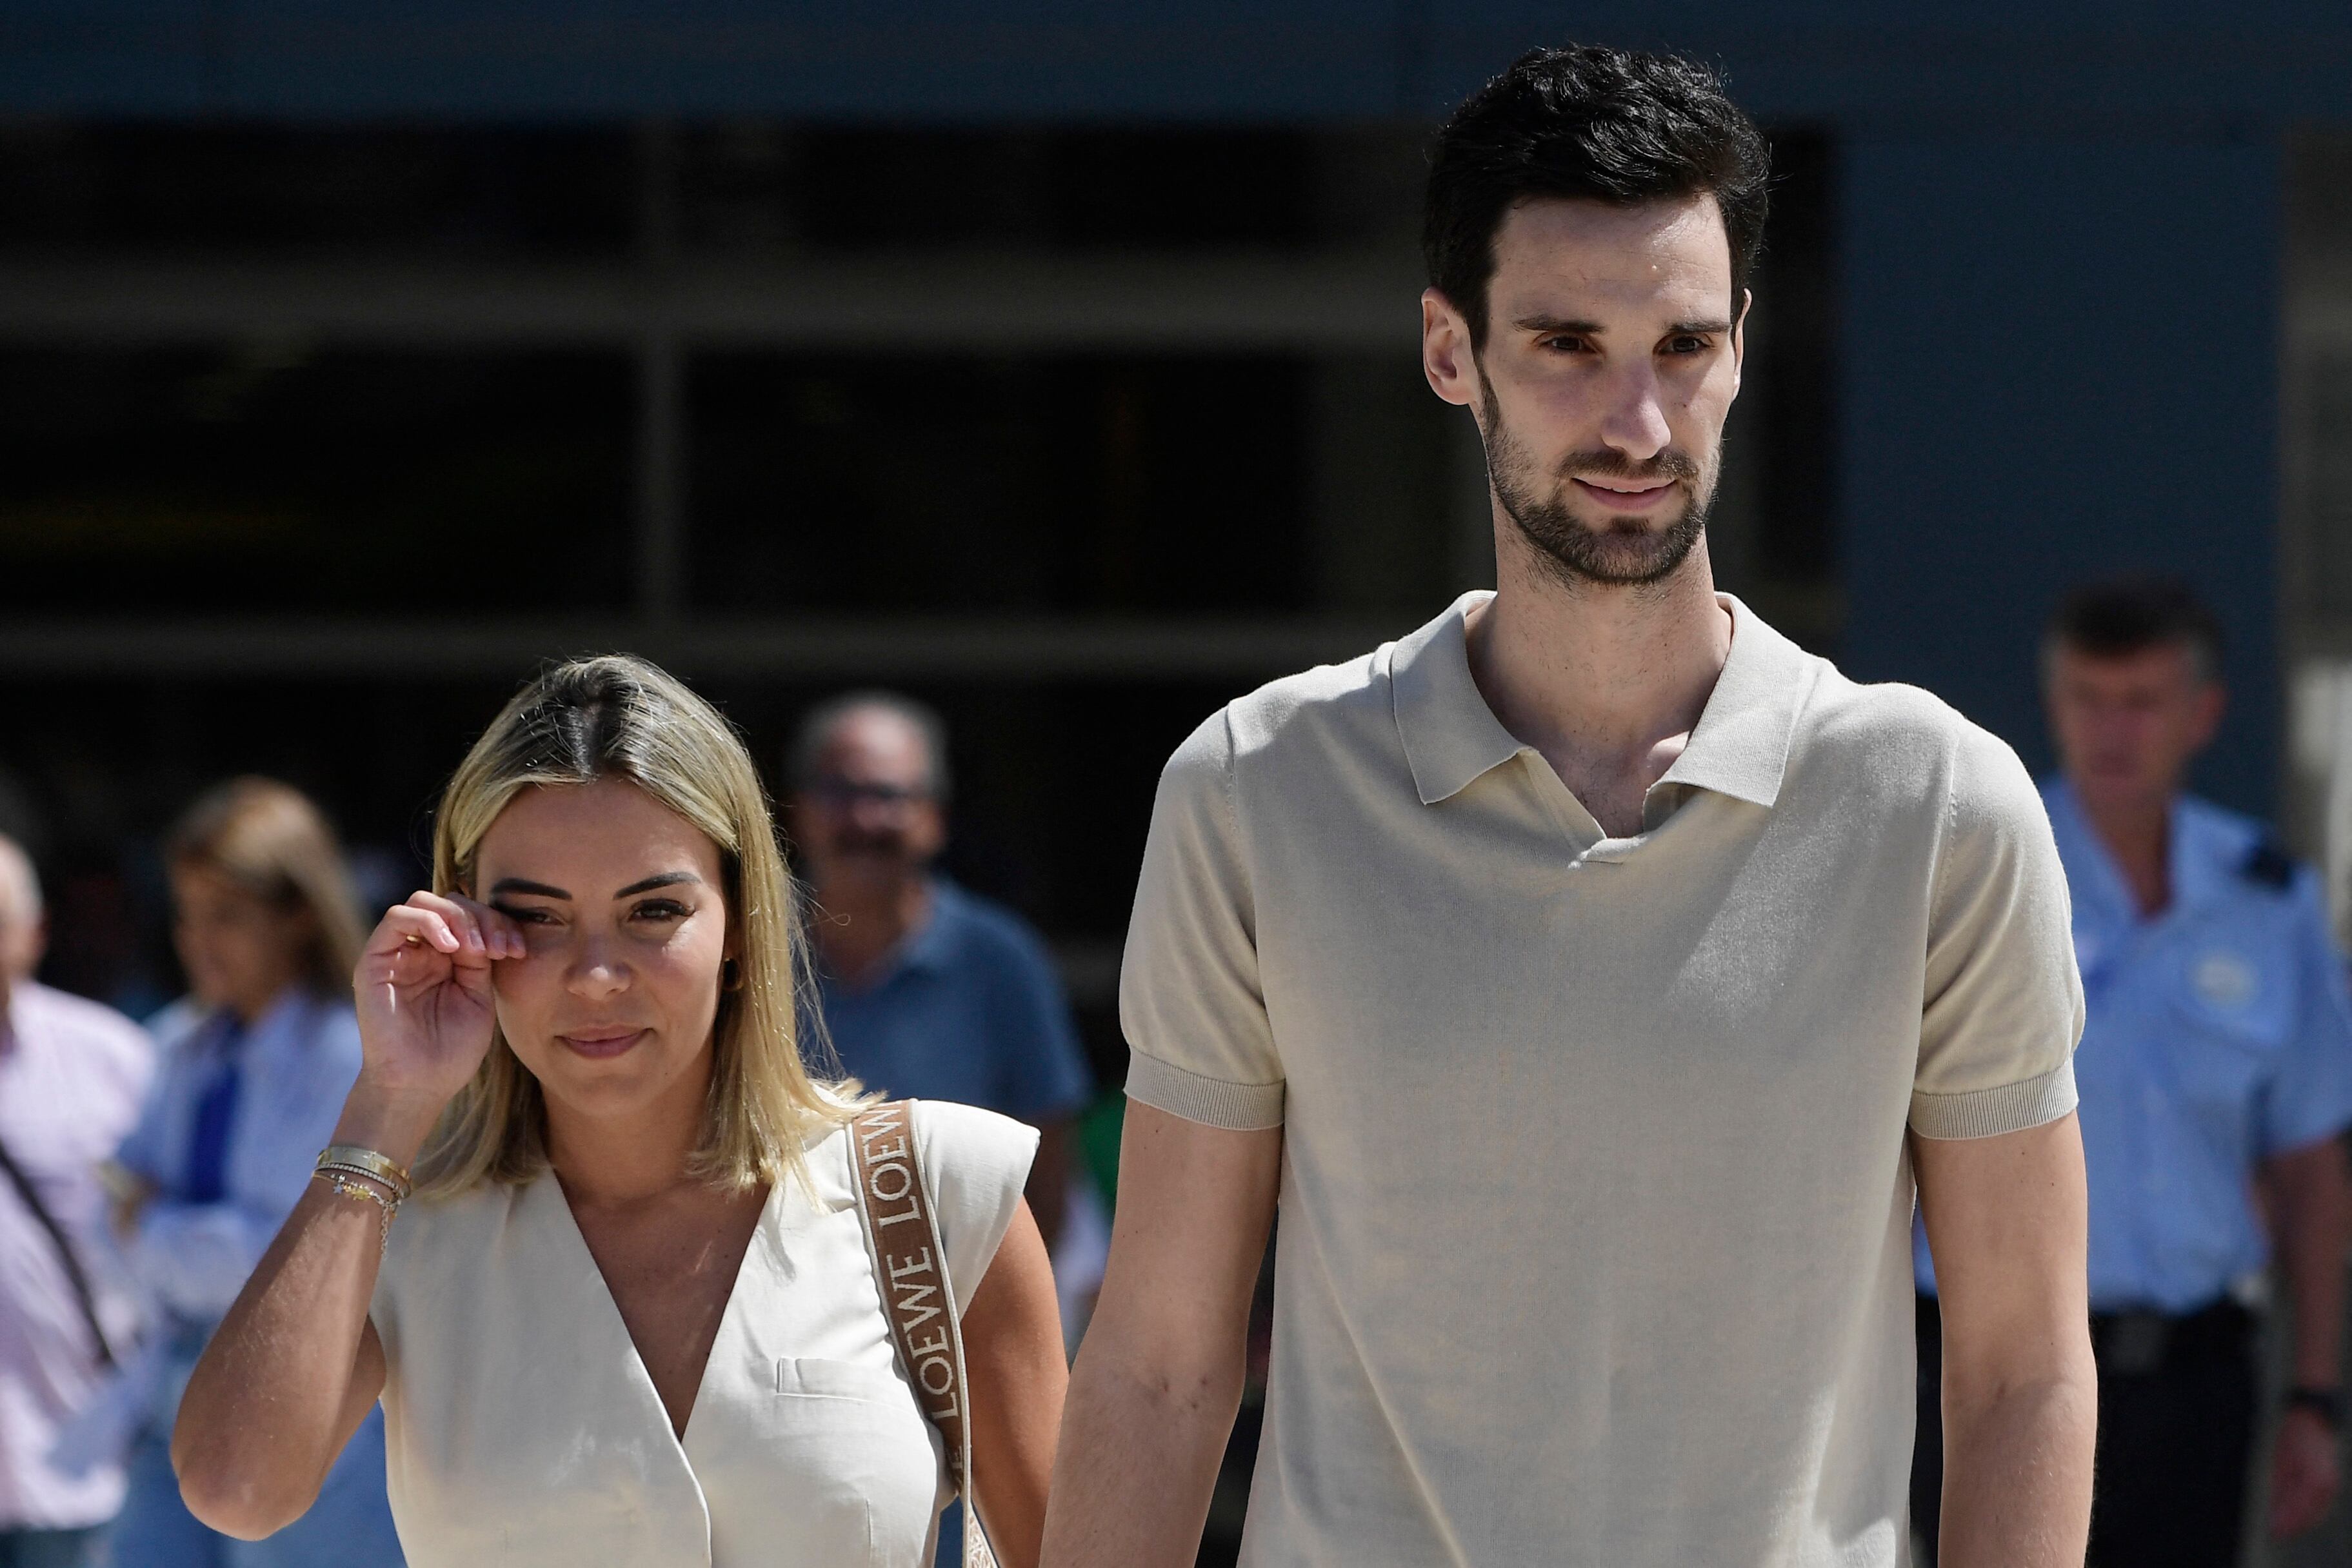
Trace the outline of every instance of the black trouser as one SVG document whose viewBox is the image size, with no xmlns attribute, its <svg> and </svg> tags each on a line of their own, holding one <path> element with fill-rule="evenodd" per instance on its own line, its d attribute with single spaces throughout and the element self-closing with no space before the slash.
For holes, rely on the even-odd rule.
<svg viewBox="0 0 2352 1568">
<path fill-rule="evenodd" d="M 2257 1393 L 2255 1319 L 2244 1309 L 2226 1301 L 2189 1316 L 2160 1318 L 2095 1314 L 2091 1330 L 2098 1368 L 2099 1423 L 2089 1568 L 2231 1568 L 2238 1557 Z M 1922 1297 L 1918 1308 L 1918 1422 L 1911 1489 L 1914 1524 L 1927 1547 L 1927 1564 L 1935 1563 L 1942 1476 L 1940 1320 L 1934 1299 Z"/>
</svg>

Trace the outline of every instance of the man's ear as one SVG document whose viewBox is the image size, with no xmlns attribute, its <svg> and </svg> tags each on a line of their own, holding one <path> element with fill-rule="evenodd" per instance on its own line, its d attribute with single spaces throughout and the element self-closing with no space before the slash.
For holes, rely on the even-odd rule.
<svg viewBox="0 0 2352 1568">
<path fill-rule="evenodd" d="M 1745 324 L 1752 310 L 1753 301 L 1752 290 L 1742 288 L 1732 328 L 1731 343 L 1734 361 L 1734 395 L 1738 392 L 1744 366 Z"/>
<path fill-rule="evenodd" d="M 1430 287 L 1422 295 L 1423 335 L 1423 360 L 1425 377 L 1436 395 L 1450 403 L 1475 408 L 1480 403 L 1479 372 L 1468 323 L 1441 291 Z"/>
<path fill-rule="evenodd" d="M 2209 680 L 2202 685 L 2196 700 L 2194 749 L 2200 750 L 2210 744 L 2217 733 L 2227 707 L 2227 690 L 2220 680 Z"/>
</svg>

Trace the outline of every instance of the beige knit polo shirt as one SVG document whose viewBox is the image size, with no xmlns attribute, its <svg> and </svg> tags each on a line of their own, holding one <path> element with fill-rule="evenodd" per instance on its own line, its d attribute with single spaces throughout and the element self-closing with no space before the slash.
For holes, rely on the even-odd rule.
<svg viewBox="0 0 2352 1568">
<path fill-rule="evenodd" d="M 1256 1565 L 1878 1565 L 1902 1563 L 1914 1396 L 1908 1131 L 1934 1139 L 1993 1135 L 2056 1119 L 2074 1104 L 2070 1054 L 2083 1022 L 2064 883 L 2039 796 L 2010 748 L 1917 689 L 1853 685 L 1733 601 L 1730 655 L 1686 748 L 1648 796 L 1643 834 L 1610 839 L 1539 756 L 1504 730 L 1472 683 L 1464 638 L 1471 595 L 1412 635 L 1349 664 L 1288 677 L 1226 706 L 1174 754 L 1158 796 L 1121 980 L 1132 1098 L 1216 1127 L 1284 1127 L 1273 1375 L 1243 1563 Z"/>
</svg>

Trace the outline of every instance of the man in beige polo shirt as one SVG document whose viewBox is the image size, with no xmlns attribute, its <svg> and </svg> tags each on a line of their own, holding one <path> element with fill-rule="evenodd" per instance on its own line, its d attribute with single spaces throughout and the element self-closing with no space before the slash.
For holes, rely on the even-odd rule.
<svg viewBox="0 0 2352 1568">
<path fill-rule="evenodd" d="M 1162 779 L 1128 946 L 1121 1009 L 1134 1055 L 1110 1273 L 1073 1381 L 1045 1545 L 1050 1568 L 1190 1563 L 1240 1385 L 1246 1305 L 1270 1219 L 1280 1207 L 1273 1366 L 1244 1563 L 1877 1568 L 1903 1563 L 1914 1383 L 1909 1232 L 1916 1185 L 1945 1293 L 1948 1469 L 1942 1561 L 1955 1568 L 2079 1566 L 2087 1522 L 2095 1393 L 2085 1320 L 2083 1176 L 2069 1057 L 2082 1020 L 2063 877 L 2037 792 L 2009 748 L 1918 690 L 1854 685 L 1713 588 L 1705 537 L 1765 200 L 1765 147 L 1708 72 L 1675 60 L 1574 48 L 1527 57 L 1459 109 L 1437 143 L 1428 202 L 1423 368 L 1439 396 L 1474 411 L 1487 450 L 1500 584 L 1369 656 L 1276 683 L 1217 713 L 1178 749 Z"/>
</svg>

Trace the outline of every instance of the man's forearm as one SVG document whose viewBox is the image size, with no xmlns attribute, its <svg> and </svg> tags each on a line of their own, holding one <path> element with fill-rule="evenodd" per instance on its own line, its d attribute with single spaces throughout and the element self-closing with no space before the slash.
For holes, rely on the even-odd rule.
<svg viewBox="0 0 2352 1568">
<path fill-rule="evenodd" d="M 2345 1309 L 2345 1239 L 2338 1234 L 2306 1241 L 2304 1247 L 2290 1250 L 2284 1260 L 2294 1312 L 2293 1372 L 2294 1386 L 2335 1389 L 2341 1383 L 2341 1331 Z"/>
<path fill-rule="evenodd" d="M 2345 1307 L 2347 1250 L 2352 1234 L 2352 1191 L 2347 1191 L 2343 1152 L 2333 1139 L 2323 1145 L 2280 1158 L 2268 1172 L 2274 1208 L 2275 1249 L 2294 1312 L 2292 1382 L 2298 1386 L 2335 1388 L 2341 1379 L 2341 1333 Z"/>
<path fill-rule="evenodd" d="M 2096 1419 L 2096 1385 L 2085 1344 L 2080 1372 L 2053 1381 L 2015 1385 L 1978 1403 L 1947 1400 L 1946 1463 L 1938 1561 L 1943 1568 L 2081 1568 L 2086 1552 Z"/>
<path fill-rule="evenodd" d="M 1190 1568 L 1195 1561 L 1220 1464 L 1239 1404 L 1239 1375 L 1202 1380 L 1189 1388 L 1172 1387 L 1139 1375 L 1109 1354 L 1092 1356 L 1083 1351 L 1073 1375 L 1054 1475 L 1041 1568 Z"/>
</svg>

